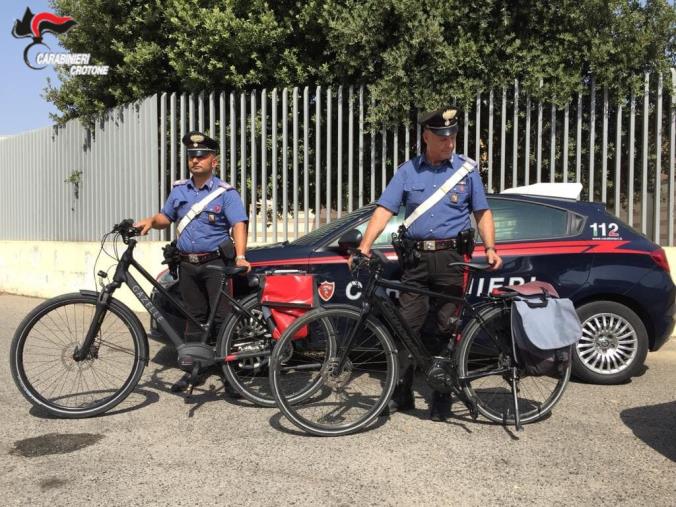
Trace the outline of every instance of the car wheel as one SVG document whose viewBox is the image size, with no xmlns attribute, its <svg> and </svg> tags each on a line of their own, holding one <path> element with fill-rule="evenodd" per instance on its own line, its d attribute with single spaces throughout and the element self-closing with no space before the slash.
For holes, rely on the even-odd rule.
<svg viewBox="0 0 676 507">
<path fill-rule="evenodd" d="M 595 301 L 582 306 L 576 309 L 582 325 L 582 337 L 575 348 L 573 356 L 573 375 L 578 379 L 598 384 L 616 384 L 624 382 L 636 374 L 645 361 L 648 349 L 648 336 L 645 326 L 635 312 L 620 303 L 608 301 Z"/>
</svg>

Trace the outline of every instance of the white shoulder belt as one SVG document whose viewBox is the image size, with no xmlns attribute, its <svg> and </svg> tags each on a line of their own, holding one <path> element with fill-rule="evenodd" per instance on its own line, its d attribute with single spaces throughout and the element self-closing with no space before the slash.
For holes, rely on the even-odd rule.
<svg viewBox="0 0 676 507">
<path fill-rule="evenodd" d="M 450 176 L 442 186 L 415 209 L 404 222 L 404 226 L 408 229 L 417 219 L 432 207 L 439 201 L 463 178 L 473 171 L 475 166 L 474 162 L 468 159 L 454 174 Z"/>
<path fill-rule="evenodd" d="M 177 227 L 177 237 L 179 237 L 187 225 L 204 210 L 208 203 L 226 191 L 226 188 L 218 186 L 218 188 L 193 205 L 186 215 L 182 218 Z"/>
</svg>

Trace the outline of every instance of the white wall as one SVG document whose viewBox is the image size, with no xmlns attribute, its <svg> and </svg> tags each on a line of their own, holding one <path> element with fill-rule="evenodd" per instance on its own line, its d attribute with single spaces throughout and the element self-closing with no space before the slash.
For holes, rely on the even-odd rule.
<svg viewBox="0 0 676 507">
<path fill-rule="evenodd" d="M 102 253 L 96 266 L 94 265 L 100 246 L 99 242 L 5 241 L 0 241 L 0 292 L 4 292 L 46 298 L 69 292 L 76 292 L 80 289 L 95 290 L 96 272 L 100 270 L 106 270 L 116 262 Z M 167 267 L 161 264 L 163 258 L 161 248 L 166 242 L 142 241 L 137 244 L 134 257 L 151 275 L 155 276 Z M 137 300 L 126 286 L 116 292 L 115 296 L 136 311 L 145 311 Z M 676 247 L 664 247 L 671 267 L 672 279 L 676 274 Z M 139 274 L 136 278 L 148 294 L 152 287 Z M 124 245 L 120 242 L 120 255 L 124 249 Z M 112 277 L 114 270 L 110 269 L 108 277 Z M 108 244 L 107 250 L 112 251 L 112 245 Z"/>
<path fill-rule="evenodd" d="M 76 292 L 80 289 L 96 290 L 96 272 L 110 268 L 116 262 L 102 252 L 95 267 L 96 258 L 101 244 L 97 242 L 15 241 L 0 241 L 0 291 L 24 295 L 46 298 L 69 292 Z M 166 242 L 140 241 L 135 249 L 134 258 L 154 277 L 167 266 L 161 264 L 163 259 L 161 248 Z M 143 308 L 127 287 L 125 286 L 116 292 L 115 296 L 136 311 L 143 311 Z M 140 277 L 133 274 L 135 270 L 131 272 L 148 294 L 152 286 Z M 126 246 L 120 242 L 120 256 Z M 109 269 L 109 277 L 111 280 L 115 269 Z M 108 244 L 107 249 L 112 252 L 112 244 Z"/>
</svg>

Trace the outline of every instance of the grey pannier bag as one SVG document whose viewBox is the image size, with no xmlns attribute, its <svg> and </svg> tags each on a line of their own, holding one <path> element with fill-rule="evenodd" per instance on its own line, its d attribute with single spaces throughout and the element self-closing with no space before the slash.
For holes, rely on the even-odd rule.
<svg viewBox="0 0 676 507">
<path fill-rule="evenodd" d="M 570 364 L 573 345 L 578 342 L 582 334 L 582 328 L 571 299 L 557 297 L 556 291 L 547 284 L 540 282 L 537 287 L 540 292 L 516 290 L 521 294 L 512 301 L 511 326 L 518 361 L 526 374 L 536 376 L 561 376 Z M 547 290 L 547 285 L 552 290 Z"/>
</svg>

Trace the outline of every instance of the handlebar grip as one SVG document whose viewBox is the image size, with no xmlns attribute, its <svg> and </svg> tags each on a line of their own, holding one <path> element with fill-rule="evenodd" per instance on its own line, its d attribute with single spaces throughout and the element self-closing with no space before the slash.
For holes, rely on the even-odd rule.
<svg viewBox="0 0 676 507">
<path fill-rule="evenodd" d="M 363 254 L 358 250 L 352 254 L 352 263 L 350 269 L 351 273 L 353 273 L 361 267 L 368 264 L 369 260 L 369 257 Z"/>
<path fill-rule="evenodd" d="M 137 227 L 133 227 L 134 221 L 133 219 L 123 219 L 119 224 L 115 224 L 112 231 L 121 234 L 125 238 L 129 238 L 140 235 L 142 229 Z"/>
</svg>

